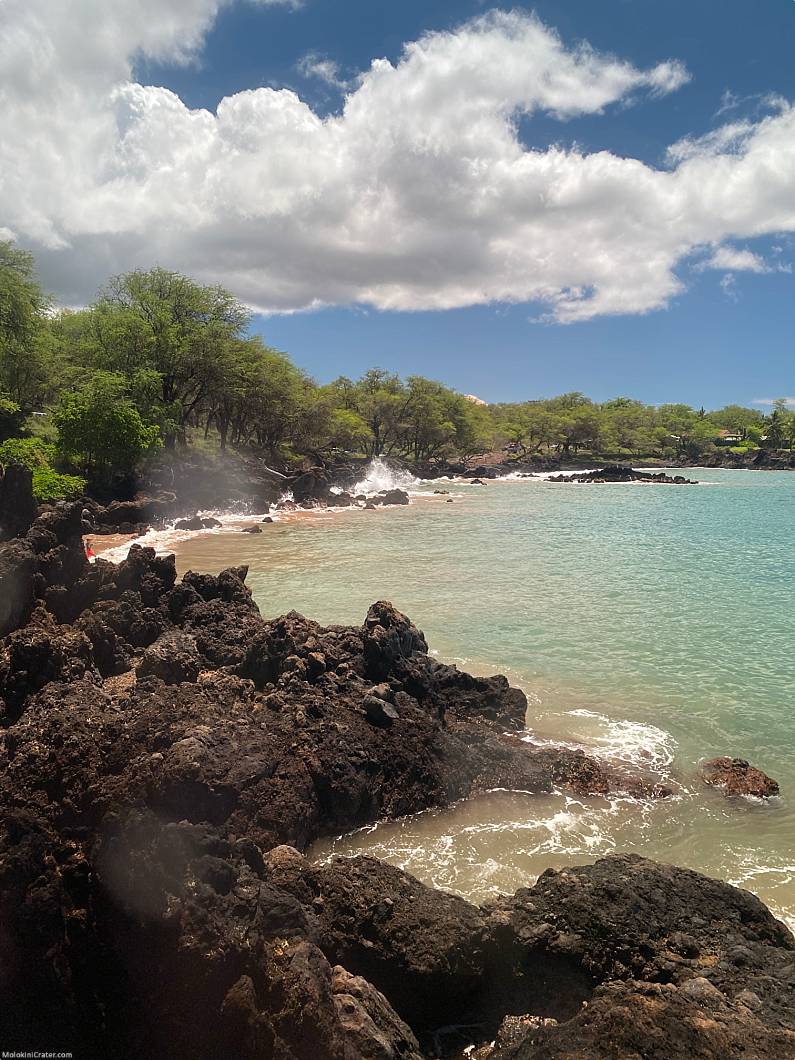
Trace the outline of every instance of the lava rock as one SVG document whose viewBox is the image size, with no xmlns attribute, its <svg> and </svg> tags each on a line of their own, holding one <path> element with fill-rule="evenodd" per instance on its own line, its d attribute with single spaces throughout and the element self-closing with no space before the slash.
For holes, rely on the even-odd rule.
<svg viewBox="0 0 795 1060">
<path fill-rule="evenodd" d="M 165 633 L 146 649 L 137 668 L 138 678 L 150 676 L 156 677 L 167 684 L 196 681 L 202 667 L 202 662 L 194 636 L 179 631 L 170 631 Z"/>
<path fill-rule="evenodd" d="M 197 531 L 204 529 L 209 529 L 218 527 L 222 525 L 220 521 L 213 517 L 201 517 L 196 515 L 188 519 L 179 519 L 174 524 L 174 530 Z"/>
<path fill-rule="evenodd" d="M 32 482 L 32 473 L 27 467 L 11 461 L 4 469 L 0 468 L 0 540 L 15 537 L 25 533 L 35 520 L 38 512 L 38 506 L 33 495 Z"/>
<path fill-rule="evenodd" d="M 33 609 L 35 598 L 34 578 L 36 571 L 35 555 L 29 543 L 16 540 L 0 544 L 0 637 L 4 636 L 20 627 L 30 615 Z"/>
<path fill-rule="evenodd" d="M 552 482 L 593 484 L 635 482 L 654 484 L 698 484 L 681 476 L 670 476 L 663 472 L 646 472 L 627 466 L 618 465 L 605 467 L 597 470 L 550 476 L 547 481 Z"/>
<path fill-rule="evenodd" d="M 760 798 L 768 798 L 780 794 L 779 784 L 760 770 L 750 765 L 746 760 L 724 756 L 705 762 L 702 767 L 702 777 L 708 785 L 722 788 L 725 794 L 732 796 L 742 795 Z"/>
<path fill-rule="evenodd" d="M 379 494 L 381 505 L 409 505 L 409 497 L 406 491 L 399 489 L 391 489 Z"/>
</svg>

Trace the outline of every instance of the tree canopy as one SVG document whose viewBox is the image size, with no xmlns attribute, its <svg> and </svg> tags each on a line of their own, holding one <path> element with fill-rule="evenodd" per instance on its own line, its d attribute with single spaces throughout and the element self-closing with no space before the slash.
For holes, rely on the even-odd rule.
<svg viewBox="0 0 795 1060">
<path fill-rule="evenodd" d="M 206 445 L 257 450 L 285 463 L 306 458 L 321 461 L 341 451 L 370 456 L 399 456 L 419 464 L 442 459 L 456 459 L 507 447 L 519 456 L 593 454 L 603 458 L 700 459 L 724 445 L 742 453 L 761 447 L 792 450 L 795 445 L 795 416 L 783 399 L 768 414 L 733 404 L 710 412 L 675 403 L 653 406 L 623 395 L 598 404 L 580 392 L 486 406 L 435 380 L 414 374 L 405 379 L 376 366 L 354 380 L 343 376 L 319 386 L 283 352 L 270 348 L 252 329 L 250 312 L 228 291 L 159 267 L 135 271 L 110 279 L 91 306 L 80 311 L 56 310 L 38 283 L 32 256 L 8 242 L 0 242 L 0 438 L 16 443 L 48 426 L 46 466 L 52 474 L 78 472 L 94 479 L 126 472 L 162 446 Z"/>
</svg>

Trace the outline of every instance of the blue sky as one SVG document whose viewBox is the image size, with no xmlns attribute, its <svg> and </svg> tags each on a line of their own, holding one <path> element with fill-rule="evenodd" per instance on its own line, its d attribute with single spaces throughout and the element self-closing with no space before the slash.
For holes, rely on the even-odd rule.
<svg viewBox="0 0 795 1060">
<path fill-rule="evenodd" d="M 685 275 L 688 290 L 665 309 L 640 316 L 619 316 L 566 325 L 533 323 L 540 311 L 530 304 L 400 313 L 344 308 L 257 319 L 256 330 L 323 382 L 341 373 L 356 375 L 375 363 L 400 373 L 421 372 L 491 401 L 541 396 L 578 388 L 598 399 L 627 393 L 655 403 L 677 400 L 714 405 L 794 392 L 795 386 L 795 303 L 792 274 L 741 276 L 727 294 L 717 272 Z M 757 109 L 760 97 L 773 93 L 795 100 L 795 4 L 766 0 L 762 3 L 667 0 L 573 0 L 526 5 L 569 41 L 586 40 L 597 49 L 621 55 L 641 67 L 673 57 L 683 60 L 693 80 L 674 96 L 562 123 L 549 118 L 523 122 L 522 137 L 527 145 L 544 146 L 554 141 L 577 142 L 586 150 L 608 150 L 660 165 L 668 144 L 713 128 L 730 92 L 738 104 L 723 114 L 743 115 Z M 223 13 L 207 39 L 201 62 L 186 69 L 146 64 L 141 71 L 147 80 L 173 88 L 190 106 L 214 108 L 222 97 L 255 85 L 290 85 L 323 113 L 340 107 L 343 93 L 298 72 L 299 59 L 312 51 L 334 60 L 348 77 L 367 67 L 375 56 L 397 60 L 404 44 L 428 30 L 449 29 L 483 10 L 483 3 L 409 2 L 397 5 L 363 0 L 308 0 L 299 12 L 235 6 Z M 765 253 L 775 238 L 744 243 Z"/>
<path fill-rule="evenodd" d="M 44 0 L 11 0 L 3 12 L 17 55 L 50 32 L 56 59 L 49 66 L 51 100 L 40 105 L 41 129 L 7 133 L 17 169 L 38 175 L 0 192 L 0 226 L 34 250 L 51 289 L 65 302 L 78 303 L 110 273 L 155 261 L 228 286 L 256 308 L 255 329 L 321 381 L 378 365 L 405 374 L 420 372 L 491 401 L 531 398 L 576 389 L 600 399 L 624 393 L 655 403 L 676 400 L 712 406 L 794 393 L 792 337 L 795 332 L 795 111 L 795 4 L 790 1 L 549 0 L 494 9 L 480 2 L 335 0 L 119 0 L 112 13 L 96 0 L 73 0 L 71 23 L 60 24 Z M 38 177 L 60 152 L 66 162 L 67 188 L 51 194 Z M 92 28 L 107 47 L 94 61 L 74 47 Z M 21 101 L 31 94 L 20 66 L 16 85 Z M 383 58 L 392 65 L 367 75 L 372 61 Z"/>
</svg>

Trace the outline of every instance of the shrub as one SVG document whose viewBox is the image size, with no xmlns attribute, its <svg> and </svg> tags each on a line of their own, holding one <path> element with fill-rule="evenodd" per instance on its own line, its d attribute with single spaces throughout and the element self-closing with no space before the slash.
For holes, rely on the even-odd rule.
<svg viewBox="0 0 795 1060">
<path fill-rule="evenodd" d="M 157 449 L 161 445 L 158 426 L 145 425 L 137 409 L 127 397 L 124 381 L 120 376 L 109 373 L 97 373 L 93 379 L 79 391 L 65 395 L 53 418 L 58 434 L 58 451 L 71 463 L 92 475 L 109 475 L 116 471 L 130 471 L 142 456 Z"/>
<path fill-rule="evenodd" d="M 57 472 L 50 464 L 55 456 L 55 447 L 39 438 L 11 438 L 0 444 L 0 465 L 6 466 L 11 463 L 21 464 L 32 472 L 33 494 L 35 499 L 41 503 L 73 498 L 81 494 L 86 489 L 86 481 L 82 477 Z"/>
</svg>

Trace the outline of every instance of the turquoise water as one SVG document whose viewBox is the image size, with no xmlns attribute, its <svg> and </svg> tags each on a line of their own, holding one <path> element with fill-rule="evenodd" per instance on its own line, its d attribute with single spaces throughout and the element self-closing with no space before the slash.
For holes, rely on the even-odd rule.
<svg viewBox="0 0 795 1060">
<path fill-rule="evenodd" d="M 490 482 L 486 487 L 444 483 L 454 494 L 453 505 L 424 486 L 408 508 L 315 514 L 269 526 L 261 536 L 221 534 L 180 543 L 179 566 L 214 570 L 230 562 L 250 564 L 249 582 L 266 617 L 295 609 L 324 622 L 360 622 L 371 602 L 387 597 L 423 629 L 434 652 L 478 672 L 503 672 L 529 693 L 529 730 L 538 738 L 563 740 L 649 766 L 682 785 L 677 801 L 645 806 L 625 800 L 574 800 L 561 794 L 542 799 L 500 792 L 446 811 L 386 824 L 318 847 L 317 854 L 368 850 L 409 868 L 422 878 L 476 899 L 524 884 L 549 865 L 581 863 L 607 852 L 630 850 L 690 866 L 753 889 L 785 917 L 795 920 L 795 735 L 793 723 L 795 556 L 791 545 L 795 515 L 795 474 L 703 469 L 689 473 L 703 484 L 691 487 L 624 485 L 576 486 L 533 480 Z M 745 757 L 780 781 L 784 796 L 766 803 L 726 799 L 697 780 L 698 760 L 720 754 Z"/>
</svg>

